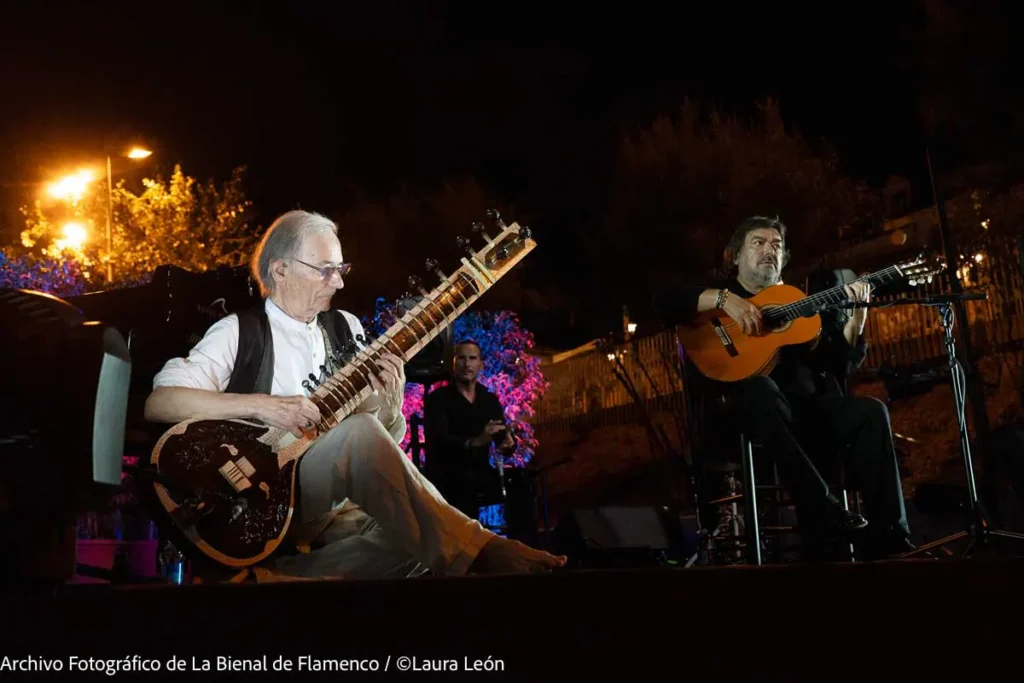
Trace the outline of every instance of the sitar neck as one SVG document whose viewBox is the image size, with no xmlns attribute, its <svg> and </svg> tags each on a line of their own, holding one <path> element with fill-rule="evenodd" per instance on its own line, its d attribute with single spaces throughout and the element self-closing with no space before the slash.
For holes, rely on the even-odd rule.
<svg viewBox="0 0 1024 683">
<path fill-rule="evenodd" d="M 310 399 L 319 409 L 328 428 L 334 426 L 354 411 L 374 391 L 369 378 L 379 373 L 378 363 L 383 355 L 389 353 L 406 362 L 428 344 L 448 325 L 465 312 L 487 287 L 487 283 L 475 277 L 466 268 L 462 268 L 429 293 L 424 293 L 423 299 L 405 313 L 387 330 L 354 356 L 350 362 L 327 378 L 314 392 Z"/>
<path fill-rule="evenodd" d="M 359 351 L 342 367 L 330 375 L 312 394 L 310 399 L 318 408 L 324 420 L 316 427 L 322 432 L 329 430 L 355 411 L 373 392 L 371 378 L 380 373 L 379 363 L 385 354 L 393 354 L 405 364 L 466 311 L 476 300 L 536 247 L 529 228 L 517 224 L 505 225 L 496 211 L 489 211 L 488 215 L 502 227 L 501 233 L 492 239 L 481 224 L 473 224 L 487 244 L 479 251 L 472 251 L 467 240 L 458 240 L 470 255 L 462 258 L 463 266 L 447 277 L 432 259 L 427 260 L 427 268 L 439 277 L 440 283 L 430 292 L 420 289 L 423 298 L 404 313 L 390 328 Z"/>
</svg>

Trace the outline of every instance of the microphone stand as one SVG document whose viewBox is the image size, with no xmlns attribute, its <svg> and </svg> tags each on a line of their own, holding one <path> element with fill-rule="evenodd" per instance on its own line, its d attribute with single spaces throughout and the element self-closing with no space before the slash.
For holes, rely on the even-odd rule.
<svg viewBox="0 0 1024 683">
<path fill-rule="evenodd" d="M 993 528 L 979 500 L 965 413 L 966 393 L 966 377 L 957 356 L 955 348 L 953 305 L 969 300 L 986 300 L 988 295 L 983 292 L 965 292 L 917 298 L 903 298 L 890 302 L 842 302 L 823 306 L 820 310 L 831 310 L 839 308 L 881 308 L 897 305 L 919 305 L 937 307 L 943 329 L 959 432 L 960 451 L 964 461 L 968 500 L 967 520 L 964 529 L 948 536 L 920 546 L 911 551 L 898 555 L 900 559 L 914 556 L 963 538 L 969 540 L 962 556 L 967 557 L 988 544 L 992 537 L 1007 538 L 1024 541 L 1024 534 Z"/>
</svg>

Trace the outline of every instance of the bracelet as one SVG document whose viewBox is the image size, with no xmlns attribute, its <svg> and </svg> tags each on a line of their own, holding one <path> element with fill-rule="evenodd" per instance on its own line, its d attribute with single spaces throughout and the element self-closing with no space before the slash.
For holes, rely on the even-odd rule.
<svg viewBox="0 0 1024 683">
<path fill-rule="evenodd" d="M 716 301 L 716 309 L 721 309 L 728 298 L 730 293 L 728 289 L 719 290 Z"/>
</svg>

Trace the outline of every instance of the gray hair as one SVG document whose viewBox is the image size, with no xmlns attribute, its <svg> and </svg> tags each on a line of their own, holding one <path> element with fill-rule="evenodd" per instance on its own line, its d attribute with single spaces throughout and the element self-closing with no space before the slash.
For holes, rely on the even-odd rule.
<svg viewBox="0 0 1024 683">
<path fill-rule="evenodd" d="M 328 231 L 338 234 L 338 227 L 333 221 L 320 214 L 298 210 L 292 210 L 278 217 L 263 236 L 252 258 L 251 270 L 260 287 L 263 296 L 268 297 L 273 291 L 275 284 L 271 270 L 273 261 L 294 258 L 306 237 Z"/>
</svg>

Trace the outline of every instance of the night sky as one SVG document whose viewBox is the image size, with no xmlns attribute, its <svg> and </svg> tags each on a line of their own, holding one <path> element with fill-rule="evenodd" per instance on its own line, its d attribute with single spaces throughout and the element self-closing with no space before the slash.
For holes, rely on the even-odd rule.
<svg viewBox="0 0 1024 683">
<path fill-rule="evenodd" d="M 830 139 L 850 174 L 878 186 L 894 172 L 920 183 L 926 179 L 912 36 L 924 20 L 920 3 L 860 3 L 833 13 L 830 6 L 748 9 L 738 3 L 616 4 L 614 10 L 557 9 L 554 3 L 457 3 L 429 9 L 410 3 L 291 3 L 52 3 L 8 3 L 0 12 L 0 86 L 4 95 L 0 119 L 0 235 L 8 242 L 20 226 L 15 210 L 34 186 L 77 161 L 139 140 L 156 150 L 155 164 L 181 163 L 190 176 L 224 178 L 235 165 L 247 164 L 250 195 L 264 226 L 280 211 L 300 207 L 332 214 L 340 211 L 354 188 L 377 195 L 469 175 L 539 217 L 534 227 L 551 246 L 536 256 L 552 264 L 573 250 L 565 223 L 591 221 L 621 133 L 646 125 L 659 114 L 674 115 L 684 97 L 710 98 L 743 112 L 765 96 L 777 97 L 789 122 L 807 137 Z M 917 200 L 928 200 L 926 187 L 917 187 Z"/>
</svg>

